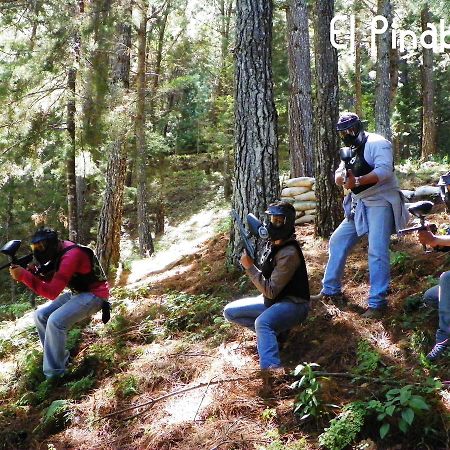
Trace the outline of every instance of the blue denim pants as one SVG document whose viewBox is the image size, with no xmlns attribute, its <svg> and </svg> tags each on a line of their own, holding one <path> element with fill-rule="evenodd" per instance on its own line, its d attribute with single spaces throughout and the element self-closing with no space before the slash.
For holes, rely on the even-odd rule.
<svg viewBox="0 0 450 450">
<path fill-rule="evenodd" d="M 61 295 L 53 301 L 44 305 L 36 310 L 34 314 L 34 319 L 42 346 L 44 350 L 43 361 L 43 372 L 47 378 L 63 375 L 66 371 L 66 367 L 69 357 L 69 353 L 66 347 L 67 333 L 71 326 L 80 321 L 92 315 L 101 309 L 103 300 L 90 293 L 73 294 L 69 292 Z"/>
<path fill-rule="evenodd" d="M 386 297 L 388 292 L 390 280 L 390 261 L 389 248 L 390 236 L 394 230 L 394 218 L 391 206 L 366 206 L 367 221 L 369 230 L 368 235 L 368 261 L 370 284 L 370 289 L 368 297 L 368 306 L 372 308 L 380 308 L 387 305 Z M 335 295 L 341 293 L 343 275 L 347 257 L 350 251 L 362 237 L 357 235 L 354 220 L 345 219 L 333 233 L 329 242 L 329 259 L 324 273 L 322 293 L 326 295 Z"/>
<path fill-rule="evenodd" d="M 288 300 L 282 300 L 267 308 L 264 304 L 264 300 L 262 295 L 259 296 L 246 298 L 234 301 L 228 304 L 224 309 L 224 317 L 229 321 L 251 329 L 256 332 L 257 342 L 257 347 L 260 360 L 260 365 L 261 369 L 281 367 L 277 337 L 279 333 L 290 329 L 299 324 L 306 319 L 309 307 L 307 303 L 296 304 Z"/>
<path fill-rule="evenodd" d="M 441 274 L 439 281 L 439 285 L 433 287 L 427 290 L 424 295 L 424 302 L 432 306 L 438 305 L 439 319 L 439 327 L 436 333 L 436 342 L 438 343 L 450 338 L 450 270 Z"/>
</svg>

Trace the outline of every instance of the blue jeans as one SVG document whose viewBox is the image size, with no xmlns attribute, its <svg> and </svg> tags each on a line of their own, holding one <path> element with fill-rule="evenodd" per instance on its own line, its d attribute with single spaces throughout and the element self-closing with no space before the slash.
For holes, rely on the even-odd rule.
<svg viewBox="0 0 450 450">
<path fill-rule="evenodd" d="M 383 206 L 377 207 L 366 206 L 367 219 L 369 231 L 368 236 L 369 248 L 368 260 L 370 283 L 368 306 L 372 308 L 380 308 L 387 305 L 386 297 L 388 292 L 390 279 L 390 261 L 389 248 L 390 236 L 394 230 L 394 218 L 392 208 Z M 341 282 L 347 258 L 350 251 L 362 237 L 357 235 L 354 220 L 345 219 L 333 233 L 329 242 L 329 257 L 324 276 L 322 293 L 326 295 L 335 295 L 341 293 Z"/>
<path fill-rule="evenodd" d="M 450 338 L 450 270 L 441 274 L 438 287 L 437 285 L 427 290 L 424 295 L 424 302 L 431 306 L 438 304 L 439 318 L 439 327 L 436 333 L 436 342 L 438 343 Z"/>
<path fill-rule="evenodd" d="M 306 319 L 309 307 L 307 303 L 296 304 L 288 300 L 283 300 L 267 308 L 264 304 L 263 295 L 246 298 L 234 301 L 225 306 L 224 311 L 224 317 L 229 321 L 249 328 L 256 332 L 257 340 L 257 347 L 260 360 L 260 365 L 261 369 L 281 367 L 277 337 L 279 333 L 290 329 L 299 324 Z"/>
<path fill-rule="evenodd" d="M 69 292 L 61 295 L 53 301 L 44 305 L 35 311 L 34 315 L 34 319 L 42 346 L 44 350 L 43 365 L 43 372 L 47 378 L 63 375 L 66 371 L 66 367 L 69 357 L 69 353 L 66 349 L 67 332 L 72 325 L 92 315 L 101 309 L 103 300 L 90 293 L 83 293 L 75 295 Z"/>
</svg>

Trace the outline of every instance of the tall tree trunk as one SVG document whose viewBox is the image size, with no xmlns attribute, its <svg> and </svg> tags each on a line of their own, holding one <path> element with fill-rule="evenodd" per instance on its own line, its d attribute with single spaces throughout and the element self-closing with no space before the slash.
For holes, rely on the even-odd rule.
<svg viewBox="0 0 450 450">
<path fill-rule="evenodd" d="M 317 97 L 316 112 L 315 145 L 316 153 L 315 164 L 316 184 L 315 189 L 318 200 L 317 204 L 316 225 L 316 235 L 328 238 L 342 220 L 342 211 L 341 204 L 342 190 L 334 183 L 334 172 L 338 165 L 338 158 L 339 142 L 336 127 L 339 112 L 338 101 L 338 70 L 337 51 L 332 46 L 330 40 L 330 23 L 334 14 L 334 0 L 315 0 L 314 48 L 315 54 L 316 83 Z"/>
<path fill-rule="evenodd" d="M 117 268 L 120 257 L 120 234 L 122 222 L 124 188 L 127 166 L 127 135 L 129 127 L 128 111 L 122 114 L 120 122 L 121 128 L 115 136 L 115 140 L 111 143 L 106 173 L 106 187 L 104 195 L 104 200 L 99 221 L 96 250 L 99 260 L 108 277 L 113 268 Z M 118 42 L 112 67 L 112 89 L 114 93 L 114 102 L 120 110 L 123 103 L 125 94 L 127 95 L 130 84 L 131 18 L 131 5 L 125 9 L 124 21 L 117 25 Z"/>
<path fill-rule="evenodd" d="M 238 0 L 236 6 L 235 87 L 235 182 L 233 194 L 233 206 L 242 220 L 250 212 L 261 217 L 269 204 L 279 197 L 278 143 L 277 136 L 277 116 L 274 102 L 273 89 L 271 52 L 272 36 L 272 20 L 273 8 L 272 1 Z M 240 239 L 236 225 L 231 236 L 231 259 L 236 262 L 240 255 Z M 257 249 L 259 253 L 263 243 L 258 243 Z"/>
<path fill-rule="evenodd" d="M 375 99 L 375 119 L 376 131 L 387 139 L 391 140 L 390 109 L 391 97 L 390 68 L 391 31 L 392 17 L 392 9 L 390 0 L 378 0 L 378 15 L 384 16 L 388 20 L 389 26 L 387 31 L 383 34 L 377 36 L 377 65 L 376 76 Z"/>
<path fill-rule="evenodd" d="M 362 82 L 361 78 L 362 68 L 362 40 L 360 12 L 360 4 L 359 0 L 354 2 L 354 7 L 356 8 L 355 19 L 355 27 L 356 31 L 355 38 L 355 111 L 358 116 L 363 120 L 362 95 Z"/>
<path fill-rule="evenodd" d="M 75 168 L 76 170 L 76 136 L 75 125 L 76 105 L 75 101 L 76 89 L 76 83 L 77 69 L 74 67 L 70 67 L 68 74 L 68 81 L 67 85 L 69 93 L 69 99 L 67 105 L 67 130 L 69 135 L 70 143 L 66 153 L 65 161 L 66 163 L 66 184 L 67 192 L 68 214 L 69 239 L 75 242 L 78 238 L 78 219 L 77 202 L 76 179 Z"/>
<path fill-rule="evenodd" d="M 313 112 L 311 86 L 312 86 L 308 19 L 308 10 L 306 0 L 291 0 L 288 5 L 287 12 L 288 54 L 290 88 L 288 109 L 289 129 L 289 142 L 291 173 L 291 177 L 308 176 L 313 176 L 314 170 L 313 145 Z"/>
<path fill-rule="evenodd" d="M 424 161 L 432 155 L 436 153 L 436 127 L 434 101 L 434 91 L 435 93 L 433 70 L 433 49 L 422 48 L 422 55 L 423 60 L 422 71 L 422 101 L 423 105 L 422 112 L 422 134 L 421 157 Z M 432 22 L 428 4 L 427 2 L 421 12 L 422 31 L 428 30 L 427 23 Z M 430 41 L 431 37 L 427 36 L 425 39 L 428 44 Z"/>
<path fill-rule="evenodd" d="M 137 174 L 137 212 L 139 243 L 140 254 L 143 256 L 150 256 L 154 251 L 153 241 L 151 233 L 150 220 L 150 209 L 148 201 L 147 172 L 149 167 L 145 135 L 146 119 L 145 105 L 146 83 L 146 57 L 147 25 L 148 19 L 146 9 L 146 2 L 141 2 L 141 16 L 138 34 L 138 56 L 137 79 L 137 105 L 135 127 L 137 154 L 136 168 Z"/>
</svg>

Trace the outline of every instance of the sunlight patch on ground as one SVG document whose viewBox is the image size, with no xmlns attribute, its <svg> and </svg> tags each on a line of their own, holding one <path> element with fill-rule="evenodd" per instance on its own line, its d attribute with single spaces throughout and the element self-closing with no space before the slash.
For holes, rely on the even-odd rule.
<svg viewBox="0 0 450 450">
<path fill-rule="evenodd" d="M 199 249 L 206 241 L 214 236 L 216 232 L 215 228 L 220 221 L 227 217 L 230 211 L 222 209 L 208 209 L 194 215 L 188 220 L 175 227 L 167 227 L 166 231 L 163 237 L 159 240 L 158 245 L 164 249 L 157 252 L 149 258 L 132 261 L 131 273 L 128 279 L 128 286 L 132 285 L 153 274 L 157 274 L 163 271 L 169 266 L 184 257 L 196 253 Z M 169 275 L 165 272 L 164 277 Z"/>
</svg>

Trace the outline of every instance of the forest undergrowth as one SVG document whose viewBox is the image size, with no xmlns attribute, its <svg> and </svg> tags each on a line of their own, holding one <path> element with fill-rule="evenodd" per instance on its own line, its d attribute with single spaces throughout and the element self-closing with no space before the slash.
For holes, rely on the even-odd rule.
<svg viewBox="0 0 450 450">
<path fill-rule="evenodd" d="M 281 354 L 288 373 L 273 379 L 270 392 L 263 388 L 259 373 L 255 337 L 250 331 L 232 326 L 222 318 L 222 308 L 229 301 L 255 292 L 244 274 L 226 266 L 229 221 L 223 219 L 213 237 L 157 278 L 145 278 L 131 289 L 126 283 L 113 289 L 114 309 L 111 321 L 105 326 L 98 317 L 71 330 L 68 344 L 73 358 L 69 373 L 57 383 L 45 382 L 41 372 L 42 356 L 34 328 L 28 324 L 19 332 L 3 335 L 0 342 L 2 373 L 0 383 L 0 449 L 196 449 L 291 450 L 324 448 L 333 449 L 449 449 L 450 392 L 445 382 L 450 380 L 450 365 L 448 357 L 434 366 L 423 357 L 432 345 L 437 324 L 437 311 L 423 306 L 420 300 L 423 292 L 437 281 L 439 275 L 450 264 L 450 253 L 424 253 L 414 235 L 392 239 L 392 281 L 389 313 L 381 321 L 369 322 L 358 315 L 365 305 L 368 288 L 367 269 L 367 242 L 362 242 L 349 259 L 345 274 L 345 292 L 349 299 L 349 305 L 341 309 L 319 301 L 313 304 L 308 320 L 292 332 Z M 297 227 L 297 235 L 303 246 L 313 293 L 318 292 L 327 256 L 327 242 L 314 239 L 313 226 Z M 429 217 L 436 223 L 449 223 L 449 216 L 442 211 Z"/>
</svg>

